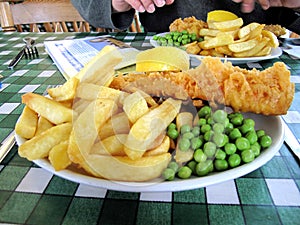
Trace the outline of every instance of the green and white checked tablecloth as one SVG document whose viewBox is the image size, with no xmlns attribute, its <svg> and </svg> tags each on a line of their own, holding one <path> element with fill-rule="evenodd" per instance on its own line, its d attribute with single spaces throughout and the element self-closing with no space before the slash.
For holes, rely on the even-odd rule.
<svg viewBox="0 0 300 225">
<path fill-rule="evenodd" d="M 32 224 L 45 225 L 68 224 L 72 225 L 111 224 L 178 224 L 229 225 L 249 224 L 253 225 L 268 224 L 300 225 L 300 170 L 298 162 L 285 143 L 278 153 L 265 165 L 249 174 L 237 179 L 199 189 L 178 192 L 136 193 L 131 193 L 108 190 L 80 184 L 65 180 L 50 173 L 23 158 L 18 157 L 16 145 L 0 165 L 0 224 Z M 27 92 L 43 93 L 48 85 L 63 84 L 65 80 L 45 51 L 43 45 L 44 40 L 58 40 L 68 38 L 80 38 L 93 35 L 98 37 L 99 33 L 64 33 L 60 34 L 48 33 L 0 33 L 0 73 L 3 77 L 0 81 L 0 139 L 1 145 L 13 129 L 18 118 L 23 108 L 21 104 L 21 95 Z M 299 141 L 300 137 L 300 60 L 291 59 L 288 55 L 284 54 L 279 58 L 240 66 L 247 68 L 255 67 L 261 69 L 269 67 L 276 61 L 284 61 L 290 70 L 292 82 L 296 82 L 296 91 L 293 103 L 288 113 L 283 117 Z M 23 45 L 22 38 L 29 35 L 35 39 L 41 56 L 33 60 L 22 59 L 14 70 L 7 69 L 7 65 Z M 145 49 L 151 47 L 149 43 L 152 34 L 112 33 L 115 37 L 139 49 Z"/>
</svg>

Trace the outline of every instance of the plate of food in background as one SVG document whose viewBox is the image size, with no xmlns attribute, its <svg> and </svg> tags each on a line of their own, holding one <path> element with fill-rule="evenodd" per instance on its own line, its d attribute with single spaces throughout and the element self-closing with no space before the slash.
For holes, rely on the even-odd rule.
<svg viewBox="0 0 300 225">
<path fill-rule="evenodd" d="M 160 46 L 173 46 L 181 48 L 188 52 L 192 56 L 200 59 L 205 56 L 211 56 L 218 57 L 223 61 L 229 61 L 235 64 L 241 64 L 249 62 L 255 62 L 263 60 L 272 59 L 280 56 L 283 53 L 279 47 L 279 42 L 276 36 L 265 24 L 261 24 L 254 22 L 247 25 L 244 25 L 242 18 L 231 16 L 231 19 L 223 21 L 219 15 L 224 16 L 218 12 L 217 16 L 208 16 L 207 22 L 198 20 L 194 17 L 190 17 L 176 20 L 170 25 L 170 32 L 162 33 L 153 36 L 150 40 L 151 45 L 155 47 Z"/>
</svg>

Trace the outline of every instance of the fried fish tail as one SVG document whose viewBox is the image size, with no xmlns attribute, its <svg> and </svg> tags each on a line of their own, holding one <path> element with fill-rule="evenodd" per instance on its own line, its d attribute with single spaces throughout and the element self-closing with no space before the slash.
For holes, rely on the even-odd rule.
<svg viewBox="0 0 300 225">
<path fill-rule="evenodd" d="M 276 62 L 273 66 L 263 71 L 259 71 L 255 70 L 244 75 L 239 72 L 235 72 L 230 75 L 228 80 L 226 80 L 224 86 L 225 104 L 231 106 L 235 111 L 250 112 L 267 115 L 281 115 L 286 114 L 293 100 L 295 84 L 290 82 L 290 72 L 282 62 Z"/>
<path fill-rule="evenodd" d="M 115 77 L 111 84 L 112 88 L 128 91 L 138 88 L 150 95 L 160 97 L 171 97 L 183 100 L 191 99 L 194 103 L 198 99 L 208 101 L 212 104 L 214 103 L 229 106 L 236 112 L 250 112 L 267 115 L 281 115 L 286 114 L 292 102 L 294 95 L 294 84 L 290 80 L 290 72 L 282 62 L 277 62 L 271 67 L 262 71 L 255 69 L 249 70 L 234 66 L 229 62 L 222 63 L 220 59 L 211 57 L 205 57 L 199 66 L 184 72 L 156 72 L 136 74 Z"/>
</svg>

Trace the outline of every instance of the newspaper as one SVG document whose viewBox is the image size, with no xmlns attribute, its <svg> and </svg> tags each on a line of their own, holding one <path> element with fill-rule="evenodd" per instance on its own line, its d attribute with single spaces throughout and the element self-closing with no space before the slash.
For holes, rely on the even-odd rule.
<svg viewBox="0 0 300 225">
<path fill-rule="evenodd" d="M 45 41 L 44 43 L 46 51 L 52 59 L 60 71 L 67 80 L 72 77 L 76 75 L 84 66 L 87 63 L 103 48 L 108 45 L 113 45 L 117 47 L 120 51 L 123 56 L 124 56 L 122 62 L 117 65 L 114 69 L 118 70 L 134 65 L 136 62 L 136 56 L 140 51 L 124 43 L 109 36 L 101 36 L 99 37 L 91 37 L 79 39 L 64 40 L 52 41 Z"/>
</svg>

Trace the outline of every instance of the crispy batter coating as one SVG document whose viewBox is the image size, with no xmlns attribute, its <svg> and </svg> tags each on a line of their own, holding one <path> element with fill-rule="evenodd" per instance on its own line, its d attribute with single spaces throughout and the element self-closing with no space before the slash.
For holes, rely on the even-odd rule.
<svg viewBox="0 0 300 225">
<path fill-rule="evenodd" d="M 286 34 L 286 28 L 282 27 L 281 25 L 275 24 L 276 25 L 272 24 L 270 25 L 265 25 L 264 29 L 270 31 L 276 35 L 278 37 L 282 36 L 282 35 Z"/>
<path fill-rule="evenodd" d="M 194 16 L 190 16 L 192 17 L 187 17 L 183 19 L 181 18 L 179 18 L 175 20 L 170 24 L 169 29 L 171 31 L 180 31 L 180 32 L 185 30 L 189 32 L 190 33 L 195 33 L 199 38 L 199 33 L 200 29 L 208 27 L 206 22 L 201 20 L 196 19 Z"/>
<path fill-rule="evenodd" d="M 292 102 L 294 95 L 294 83 L 290 83 L 290 71 L 286 68 L 285 63 L 277 62 L 271 67 L 262 71 L 255 69 L 249 70 L 234 66 L 230 62 L 222 63 L 218 58 L 206 57 L 197 68 L 189 70 L 185 72 L 158 72 L 135 74 L 131 74 L 114 78 L 111 84 L 112 88 L 128 91 L 138 88 L 153 96 L 177 98 L 183 100 L 188 100 L 189 98 L 193 100 L 205 100 L 214 103 L 230 106 L 235 112 L 250 112 L 267 115 L 281 115 L 286 114 Z"/>
</svg>

